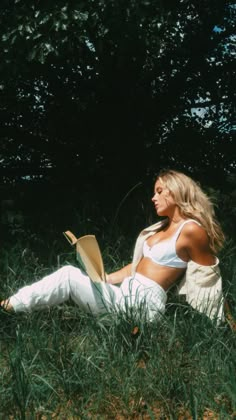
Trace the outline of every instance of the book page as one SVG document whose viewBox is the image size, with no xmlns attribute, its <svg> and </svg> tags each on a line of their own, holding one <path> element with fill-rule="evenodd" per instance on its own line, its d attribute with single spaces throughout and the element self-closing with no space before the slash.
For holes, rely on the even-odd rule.
<svg viewBox="0 0 236 420">
<path fill-rule="evenodd" d="M 95 235 L 86 235 L 77 239 L 70 231 L 65 231 L 67 232 L 63 232 L 65 236 L 72 245 L 76 245 L 77 260 L 81 263 L 81 260 L 86 272 L 93 282 L 100 282 L 105 281 L 105 273 L 103 261 L 99 245 L 96 239 Z"/>
</svg>

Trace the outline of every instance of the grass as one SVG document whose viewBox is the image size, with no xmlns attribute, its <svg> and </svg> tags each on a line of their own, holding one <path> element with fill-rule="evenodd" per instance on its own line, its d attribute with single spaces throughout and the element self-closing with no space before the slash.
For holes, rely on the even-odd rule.
<svg viewBox="0 0 236 420">
<path fill-rule="evenodd" d="M 236 419 L 236 346 L 235 333 L 227 322 L 217 326 L 172 295 L 168 303 L 168 309 L 161 322 L 146 323 L 138 314 L 125 314 L 119 313 L 97 317 L 82 312 L 71 302 L 40 312 L 34 312 L 30 314 L 0 314 L 0 419 L 118 419 Z M 66 254 L 52 249 L 49 260 L 55 263 L 47 265 L 29 249 L 24 250 L 20 243 L 4 249 L 0 260 L 1 276 L 1 296 L 7 296 L 21 286 L 54 270 L 60 264 L 75 262 L 73 251 Z M 123 264 L 124 260 L 120 257 L 125 241 L 120 238 L 117 242 L 113 241 L 115 253 L 111 256 L 110 247 L 105 247 L 105 264 L 110 269 Z M 233 285 L 235 280 L 235 271 L 232 258 L 225 258 L 226 264 L 222 271 L 227 277 L 227 291 L 234 309 Z"/>
</svg>

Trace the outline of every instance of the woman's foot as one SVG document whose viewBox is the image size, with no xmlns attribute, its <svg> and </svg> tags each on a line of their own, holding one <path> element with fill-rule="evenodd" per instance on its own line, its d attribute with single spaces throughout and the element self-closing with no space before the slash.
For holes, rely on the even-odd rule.
<svg viewBox="0 0 236 420">
<path fill-rule="evenodd" d="M 13 307 L 10 303 L 10 300 L 8 299 L 1 301 L 0 306 L 0 310 L 7 311 L 5 312 L 9 312 L 13 311 Z"/>
</svg>

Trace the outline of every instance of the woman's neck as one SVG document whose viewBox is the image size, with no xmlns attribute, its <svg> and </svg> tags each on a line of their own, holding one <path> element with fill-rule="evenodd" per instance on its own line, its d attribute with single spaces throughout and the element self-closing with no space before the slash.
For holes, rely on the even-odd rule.
<svg viewBox="0 0 236 420">
<path fill-rule="evenodd" d="M 176 226 L 185 220 L 187 220 L 182 216 L 181 215 L 179 211 L 177 211 L 172 214 L 173 215 L 168 216 L 168 225 L 169 227 Z"/>
</svg>

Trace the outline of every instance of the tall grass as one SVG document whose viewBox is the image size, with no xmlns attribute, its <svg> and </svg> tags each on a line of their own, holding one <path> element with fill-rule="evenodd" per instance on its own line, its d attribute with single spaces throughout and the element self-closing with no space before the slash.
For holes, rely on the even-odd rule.
<svg viewBox="0 0 236 420">
<path fill-rule="evenodd" d="M 183 418 L 200 419 L 204 418 L 225 419 L 234 418 L 236 410 L 236 377 L 235 372 L 236 358 L 235 333 L 227 322 L 216 326 L 206 317 L 197 313 L 173 295 L 169 300 L 166 314 L 161 321 L 149 323 L 138 313 L 118 313 L 96 317 L 82 312 L 71 302 L 40 312 L 34 312 L 30 314 L 0 314 L 0 419 L 62 418 L 69 419 L 177 419 Z M 64 249 L 59 250 L 57 245 L 52 249 L 48 264 L 40 259 L 30 247 L 26 249 L 19 242 L 14 246 L 4 248 L 0 262 L 1 274 L 0 296 L 7 296 L 21 286 L 39 278 L 68 262 L 76 264 L 74 253 L 65 242 Z M 124 237 L 116 232 L 117 239 L 102 237 L 105 263 L 108 271 L 125 263 L 125 255 L 131 254 Z M 225 249 L 225 265 L 221 270 L 227 274 L 227 289 L 233 310 L 235 306 L 235 296 L 233 291 L 236 278 L 233 255 L 230 256 Z"/>
</svg>

